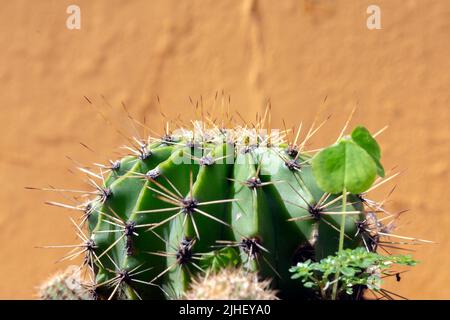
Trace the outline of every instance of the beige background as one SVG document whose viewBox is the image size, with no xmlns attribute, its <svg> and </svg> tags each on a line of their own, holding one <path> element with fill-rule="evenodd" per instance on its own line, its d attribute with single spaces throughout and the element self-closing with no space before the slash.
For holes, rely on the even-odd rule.
<svg viewBox="0 0 450 320">
<path fill-rule="evenodd" d="M 388 169 L 396 166 L 405 173 L 396 181 L 397 187 L 390 204 L 391 210 L 412 209 L 401 220 L 400 233 L 435 240 L 437 244 L 418 247 L 415 256 L 422 262 L 397 283 L 389 282 L 387 288 L 410 298 L 433 299 L 450 299 L 450 214 L 448 210 L 450 71 L 450 1 L 376 0 L 382 11 L 382 30 L 369 31 L 366 27 L 366 7 L 375 1 L 358 0 L 208 1 L 117 1 L 16 0 L 0 2 L 0 175 L 2 185 L 0 196 L 0 298 L 33 298 L 34 287 L 63 265 L 53 263 L 64 253 L 57 250 L 35 249 L 36 245 L 72 243 L 76 240 L 67 218 L 70 212 L 45 206 L 44 200 L 64 200 L 58 194 L 23 190 L 25 185 L 85 188 L 80 174 L 67 171 L 75 166 L 65 155 L 87 164 L 112 158 L 124 140 L 88 106 L 83 96 L 88 96 L 101 108 L 125 123 L 119 104 L 124 100 L 132 114 L 159 130 L 162 124 L 161 111 L 171 118 L 180 113 L 190 119 L 192 111 L 187 97 L 211 99 L 216 91 L 223 89 L 232 96 L 232 107 L 250 119 L 263 110 L 266 98 L 272 100 L 274 123 L 279 126 L 283 117 L 290 127 L 302 120 L 309 126 L 316 115 L 322 118 L 333 115 L 326 127 L 314 140 L 314 147 L 333 142 L 351 109 L 358 104 L 354 121 L 376 131 L 388 123 L 390 129 L 379 138 L 384 152 L 383 162 Z M 82 30 L 69 31 L 65 26 L 67 6 L 73 2 L 81 6 Z M 79 141 L 96 149 L 95 155 L 81 147 Z M 103 94 L 115 110 L 110 112 L 102 99 Z M 379 199 L 392 185 L 374 195 Z M 161 106 L 156 103 L 156 95 L 161 96 Z"/>
</svg>

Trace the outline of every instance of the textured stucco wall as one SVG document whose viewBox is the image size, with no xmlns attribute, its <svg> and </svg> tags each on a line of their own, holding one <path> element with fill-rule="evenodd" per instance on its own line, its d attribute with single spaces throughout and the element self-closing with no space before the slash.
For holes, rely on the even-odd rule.
<svg viewBox="0 0 450 320">
<path fill-rule="evenodd" d="M 389 206 L 392 210 L 411 209 L 401 220 L 399 232 L 433 240 L 438 244 L 418 247 L 415 255 L 422 262 L 397 283 L 389 283 L 389 289 L 412 298 L 450 298 L 450 216 L 447 209 L 446 188 L 449 180 L 450 34 L 450 2 L 421 0 L 303 0 L 261 1 L 253 0 L 205 1 L 33 0 L 2 1 L 0 15 L 0 176 L 2 182 L 0 205 L 0 298 L 32 298 L 35 285 L 62 266 L 53 263 L 64 252 L 35 249 L 36 244 L 72 243 L 75 239 L 64 210 L 46 207 L 43 202 L 49 199 L 64 199 L 57 195 L 23 190 L 26 185 L 84 188 L 81 175 L 67 171 L 74 165 L 64 156 L 69 155 L 84 164 L 111 158 L 124 140 L 90 108 L 82 96 L 89 96 L 103 110 L 109 110 L 101 96 L 108 100 L 121 127 L 127 129 L 119 104 L 124 101 L 135 116 L 160 129 L 162 124 L 160 110 L 173 119 L 178 113 L 189 118 L 193 113 L 187 97 L 211 99 L 216 91 L 223 89 L 232 96 L 232 107 L 250 119 L 254 119 L 254 112 L 263 110 L 266 99 L 271 98 L 274 124 L 280 125 L 284 117 L 289 127 L 302 121 L 309 126 L 314 117 L 334 116 L 313 141 L 316 146 L 332 142 L 353 106 L 358 105 L 354 123 L 362 123 L 374 131 L 389 124 L 389 130 L 380 137 L 386 167 L 404 170 Z M 71 31 L 65 27 L 66 7 L 74 2 L 82 9 L 81 31 Z M 382 30 L 369 31 L 366 27 L 366 7 L 374 2 L 382 9 Z M 90 153 L 80 146 L 81 141 L 95 149 L 96 153 Z M 386 188 L 374 195 L 379 198 L 390 189 Z M 161 97 L 161 106 L 156 103 L 156 94 Z"/>
</svg>

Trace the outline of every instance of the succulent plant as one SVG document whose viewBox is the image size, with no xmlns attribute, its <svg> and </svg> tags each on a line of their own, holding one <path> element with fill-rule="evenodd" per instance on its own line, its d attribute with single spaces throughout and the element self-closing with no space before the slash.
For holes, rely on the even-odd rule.
<svg viewBox="0 0 450 320">
<path fill-rule="evenodd" d="M 95 296 L 88 286 L 81 281 L 80 272 L 80 268 L 77 266 L 70 266 L 65 271 L 57 273 L 41 284 L 38 290 L 38 299 L 43 300 L 93 300 Z"/>
<path fill-rule="evenodd" d="M 367 222 L 379 209 L 378 204 L 371 202 L 362 194 L 324 192 L 319 185 L 327 185 L 327 176 L 314 174 L 311 165 L 313 157 L 306 149 L 307 142 L 321 126 L 312 126 L 302 141 L 298 143 L 300 129 L 294 141 L 288 141 L 286 131 L 264 130 L 265 117 L 250 130 L 246 125 L 228 129 L 213 123 L 207 127 L 204 122 L 193 122 L 193 128 L 181 128 L 157 138 L 134 138 L 132 147 L 127 147 L 131 154 L 106 166 L 100 165 L 100 174 L 84 167 L 80 170 L 101 181 L 90 180 L 97 190 L 85 193 L 92 198 L 76 207 L 54 202 L 48 204 L 84 211 L 82 225 L 75 225 L 82 240 L 79 251 L 69 257 L 82 253 L 86 255 L 84 262 L 95 276 L 96 293 L 104 298 L 147 299 L 182 298 L 194 277 L 220 264 L 217 253 L 224 248 L 235 251 L 233 266 L 256 273 L 263 279 L 269 279 L 281 298 L 312 298 L 315 294 L 290 277 L 289 269 L 295 264 L 309 260 L 319 261 L 345 248 L 365 247 L 370 252 L 378 246 L 378 224 L 375 228 Z M 374 165 L 370 172 L 372 184 L 378 166 Z M 319 163 L 330 170 L 326 159 Z M 372 158 L 379 164 L 379 151 Z M 352 147 L 354 142 L 341 142 Z M 87 224 L 87 234 L 81 229 Z M 333 182 L 338 178 L 333 172 Z"/>
<path fill-rule="evenodd" d="M 190 300 L 277 300 L 276 292 L 270 288 L 270 280 L 259 281 L 257 274 L 245 271 L 239 268 L 225 268 L 218 272 L 208 273 L 198 279 L 193 279 L 189 289 L 183 299 Z"/>
<path fill-rule="evenodd" d="M 298 295 L 299 285 L 290 279 L 289 268 L 295 263 L 311 256 L 321 259 L 337 251 L 340 225 L 340 212 L 335 209 L 339 204 L 334 195 L 325 193 L 318 187 L 309 164 L 311 156 L 300 147 L 290 144 L 274 132 L 265 133 L 243 127 L 227 130 L 214 126 L 208 129 L 198 122 L 193 131 L 182 129 L 158 139 L 139 141 L 132 151 L 136 154 L 113 163 L 108 169 L 110 173 L 104 184 L 97 186 L 98 197 L 86 204 L 86 216 L 90 235 L 86 247 L 91 252 L 97 281 L 100 291 L 112 298 L 120 289 L 129 298 L 163 298 L 165 294 L 172 296 L 182 296 L 194 274 L 203 270 L 196 261 L 215 246 L 230 246 L 240 250 L 242 265 L 251 271 L 258 271 L 262 277 L 270 277 L 282 296 Z M 355 221 L 348 220 L 345 226 L 346 247 L 362 246 Z M 354 213 L 358 221 L 365 219 L 362 201 L 356 196 L 352 196 L 346 211 Z M 306 138 L 314 133 L 312 128 Z"/>
</svg>

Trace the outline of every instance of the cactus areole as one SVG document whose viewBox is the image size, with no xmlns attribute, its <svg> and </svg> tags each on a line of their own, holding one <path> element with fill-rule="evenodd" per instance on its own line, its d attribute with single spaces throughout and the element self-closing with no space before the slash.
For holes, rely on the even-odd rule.
<svg viewBox="0 0 450 320">
<path fill-rule="evenodd" d="M 231 130 L 213 126 L 205 129 L 204 124 L 195 123 L 192 130 L 180 129 L 159 139 L 153 138 L 138 142 L 132 149 L 135 154 L 114 162 L 107 169 L 109 173 L 99 187 L 98 196 L 86 202 L 86 222 L 89 235 L 91 257 L 87 264 L 94 273 L 98 293 L 105 298 L 158 299 L 182 297 L 193 278 L 209 268 L 202 261 L 204 255 L 226 247 L 236 250 L 240 267 L 259 274 L 262 279 L 269 279 L 281 298 L 308 298 L 312 294 L 290 277 L 289 268 L 305 258 L 319 260 L 337 252 L 342 208 L 338 196 L 323 192 L 318 186 L 311 170 L 311 156 L 305 149 L 305 143 L 296 145 L 285 138 L 285 134 L 240 127 Z M 357 226 L 365 217 L 363 202 L 357 195 L 349 195 L 346 211 L 352 213 L 345 223 L 345 249 L 363 246 L 361 233 Z"/>
</svg>

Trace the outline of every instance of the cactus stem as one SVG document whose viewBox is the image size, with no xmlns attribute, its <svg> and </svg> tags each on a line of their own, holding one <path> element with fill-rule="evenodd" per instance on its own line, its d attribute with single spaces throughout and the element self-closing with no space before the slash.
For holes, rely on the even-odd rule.
<svg viewBox="0 0 450 320">
<path fill-rule="evenodd" d="M 341 225 L 339 243 L 339 252 L 341 252 L 344 248 L 344 243 L 345 227 L 345 223 L 347 211 L 346 212 L 347 202 L 347 193 L 345 187 L 342 193 L 342 208 Z"/>
</svg>

